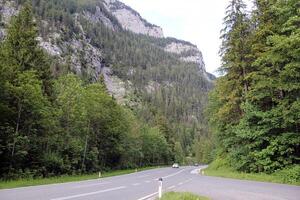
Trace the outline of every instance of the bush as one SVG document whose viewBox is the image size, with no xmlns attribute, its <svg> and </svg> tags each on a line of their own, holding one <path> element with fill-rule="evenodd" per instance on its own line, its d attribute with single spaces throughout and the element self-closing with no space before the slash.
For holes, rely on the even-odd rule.
<svg viewBox="0 0 300 200">
<path fill-rule="evenodd" d="M 226 169 L 230 168 L 228 159 L 226 157 L 224 158 L 218 157 L 209 165 L 209 169 L 216 170 L 222 169 L 226 168 Z"/>
<path fill-rule="evenodd" d="M 274 174 L 277 176 L 281 177 L 284 183 L 299 183 L 300 181 L 300 167 L 299 165 L 295 165 L 281 170 L 276 171 Z"/>
</svg>

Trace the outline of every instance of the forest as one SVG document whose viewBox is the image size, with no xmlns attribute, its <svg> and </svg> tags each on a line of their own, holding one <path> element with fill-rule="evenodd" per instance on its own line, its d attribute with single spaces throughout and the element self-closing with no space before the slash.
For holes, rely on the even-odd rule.
<svg viewBox="0 0 300 200">
<path fill-rule="evenodd" d="M 122 30 L 116 19 L 108 13 L 98 1 L 80 1 L 74 0 L 56 1 L 33 0 L 31 4 L 24 1 L 14 1 L 22 8 L 18 15 L 12 18 L 8 25 L 4 25 L 8 33 L 0 43 L 0 74 L 1 78 L 0 111 L 1 115 L 0 122 L 1 135 L 0 142 L 0 155 L 2 163 L 0 169 L 1 178 L 6 179 L 48 177 L 66 174 L 80 174 L 117 169 L 169 164 L 173 162 L 191 163 L 196 155 L 198 161 L 209 161 L 202 152 L 204 140 L 207 147 L 212 145 L 208 141 L 207 125 L 203 112 L 207 99 L 207 94 L 213 85 L 203 77 L 194 63 L 182 63 L 174 54 L 164 52 L 161 48 L 176 38 L 156 39 Z M 38 44 L 37 37 L 47 38 L 52 32 L 59 31 L 64 36 L 57 40 L 57 45 L 62 47 L 64 58 L 68 58 L 72 52 L 62 46 L 76 39 L 83 37 L 74 20 L 75 14 L 85 11 L 95 12 L 94 5 L 98 5 L 114 24 L 116 31 L 112 31 L 100 23 L 94 24 L 82 17 L 78 18 L 91 44 L 104 51 L 105 64 L 111 68 L 113 73 L 125 81 L 129 80 L 133 83 L 134 99 L 141 106 L 119 105 L 114 97 L 110 95 L 102 77 L 97 80 L 92 79 L 87 72 L 78 77 L 68 62 L 63 63 L 57 57 L 48 55 Z M 151 80 L 162 86 L 152 94 L 146 92 L 145 88 Z M 132 67 L 135 71 L 135 75 L 130 77 L 127 73 Z M 81 57 L 83 69 L 87 68 L 85 58 Z"/>
<path fill-rule="evenodd" d="M 288 174 L 299 181 L 300 175 L 300 32 L 300 3 L 296 0 L 254 0 L 254 10 L 248 11 L 242 0 L 232 0 L 227 8 L 222 31 L 222 45 L 220 51 L 222 58 L 222 64 L 219 70 L 221 76 L 212 83 L 200 74 L 197 64 L 180 62 L 177 55 L 165 52 L 162 48 L 178 39 L 170 38 L 159 39 L 133 33 L 122 29 L 118 21 L 102 6 L 101 1 L 89 0 L 32 0 L 29 4 L 22 0 L 14 0 L 22 8 L 17 16 L 13 17 L 7 26 L 0 23 L 8 31 L 0 44 L 0 157 L 1 161 L 0 172 L 2 179 L 30 178 L 89 173 L 100 171 L 158 165 L 164 165 L 176 162 L 189 164 L 195 162 L 205 163 L 218 162 L 240 172 L 273 174 L 281 170 L 288 170 Z M 83 40 L 82 30 L 92 45 L 102 50 L 105 63 L 122 81 L 130 81 L 133 94 L 129 97 L 135 104 L 122 105 L 109 93 L 102 76 L 95 80 L 88 73 L 88 65 L 82 50 L 79 55 L 83 71 L 79 76 L 68 61 L 73 51 L 64 46 L 75 40 Z M 60 58 L 48 55 L 39 45 L 37 37 L 47 38 L 51 34 L 58 32 L 63 36 L 55 42 L 63 50 L 62 55 L 67 62 L 61 62 Z M 113 31 L 101 23 L 94 24 L 78 12 L 95 12 L 96 4 L 113 24 Z M 161 86 L 150 94 L 146 89 L 150 82 Z M 135 74 L 128 74 L 132 69 Z"/>
<path fill-rule="evenodd" d="M 210 93 L 208 111 L 207 109 L 211 132 L 215 148 L 215 159 L 229 166 L 235 170 L 243 172 L 264 173 L 270 174 L 285 169 L 291 170 L 288 175 L 299 181 L 300 177 L 300 95 L 300 3 L 296 0 L 258 0 L 254 1 L 255 9 L 250 13 L 246 11 L 246 6 L 242 0 L 233 0 L 228 6 L 222 32 L 222 47 L 220 51 L 222 58 L 222 65 L 220 70 L 223 74 L 216 82 L 215 89 Z"/>
</svg>

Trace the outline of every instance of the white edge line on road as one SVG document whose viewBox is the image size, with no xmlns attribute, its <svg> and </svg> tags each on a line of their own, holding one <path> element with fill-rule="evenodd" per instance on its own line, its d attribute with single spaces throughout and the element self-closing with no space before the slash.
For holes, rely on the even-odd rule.
<svg viewBox="0 0 300 200">
<path fill-rule="evenodd" d="M 134 183 L 131 185 L 136 186 L 137 186 L 141 184 L 142 183 Z"/>
<path fill-rule="evenodd" d="M 51 199 L 52 200 L 64 200 L 76 198 L 81 197 L 92 195 L 106 192 L 118 190 L 126 188 L 126 186 L 123 186 L 119 187 L 113 188 L 97 191 L 96 192 L 84 193 L 76 195 L 69 196 L 57 198 Z"/>
<path fill-rule="evenodd" d="M 145 200 L 159 193 L 157 192 L 150 194 L 146 196 L 142 197 L 136 200 Z"/>
</svg>

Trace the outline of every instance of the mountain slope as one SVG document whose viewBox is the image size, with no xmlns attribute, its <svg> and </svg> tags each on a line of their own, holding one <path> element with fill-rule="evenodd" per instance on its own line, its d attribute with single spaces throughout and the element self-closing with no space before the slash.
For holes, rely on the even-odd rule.
<svg viewBox="0 0 300 200">
<path fill-rule="evenodd" d="M 88 82 L 98 81 L 102 76 L 110 93 L 122 104 L 129 106 L 141 120 L 156 125 L 157 119 L 164 116 L 171 125 L 173 134 L 181 143 L 187 154 L 192 152 L 186 150 L 191 148 L 195 134 L 202 135 L 206 132 L 206 123 L 203 112 L 207 99 L 207 93 L 213 86 L 210 74 L 206 73 L 202 54 L 195 45 L 188 42 L 170 38 L 164 38 L 162 31 L 158 26 L 150 24 L 135 11 L 121 2 L 114 0 L 32 0 L 32 4 L 39 29 L 39 44 L 58 61 L 52 67 L 52 71 L 55 76 L 71 71 L 77 74 Z M 11 0 L 0 0 L 1 17 L 1 28 L 2 38 L 9 23 L 9 19 L 18 12 L 23 1 Z"/>
</svg>

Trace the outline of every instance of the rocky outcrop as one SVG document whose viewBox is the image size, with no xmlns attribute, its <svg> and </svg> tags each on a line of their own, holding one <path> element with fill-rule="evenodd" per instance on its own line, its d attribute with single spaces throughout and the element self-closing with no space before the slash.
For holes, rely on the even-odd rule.
<svg viewBox="0 0 300 200">
<path fill-rule="evenodd" d="M 113 30 L 116 30 L 117 28 L 118 27 L 114 24 L 112 22 L 101 10 L 102 9 L 98 6 L 96 6 L 96 10 L 95 13 L 87 12 L 88 11 L 83 11 L 83 16 L 87 19 L 92 23 L 102 23 L 107 27 Z"/>
<path fill-rule="evenodd" d="M 69 41 L 65 41 L 62 36 L 64 27 L 51 27 L 50 32 L 43 36 L 38 37 L 39 45 L 49 54 L 56 57 L 62 63 L 68 63 L 73 71 L 77 74 L 86 76 L 95 82 L 103 74 L 108 91 L 120 102 L 124 104 L 131 103 L 125 99 L 132 93 L 131 84 L 118 78 L 112 74 L 111 69 L 105 65 L 104 58 L 102 50 L 92 45 L 90 39 L 86 35 L 79 21 L 79 17 L 83 17 L 92 23 L 103 23 L 107 27 L 114 31 L 118 31 L 122 28 L 133 32 L 159 38 L 163 38 L 163 32 L 161 28 L 155 25 L 149 23 L 144 19 L 134 10 L 117 0 L 103 0 L 98 2 L 95 8 L 95 13 L 87 10 L 74 14 L 74 21 L 80 33 Z M 165 51 L 179 55 L 182 61 L 197 63 L 199 70 L 209 81 L 211 76 L 205 72 L 205 67 L 201 53 L 196 46 L 186 42 L 174 39 L 164 47 Z M 15 5 L 14 1 L 0 0 L 0 40 L 5 37 L 5 29 L 12 16 L 17 14 L 19 9 Z M 161 86 L 154 82 L 150 82 L 146 89 L 149 94 Z M 133 75 L 136 69 L 133 68 L 128 71 L 128 75 Z M 46 27 L 50 26 L 46 20 L 42 22 Z"/>
<path fill-rule="evenodd" d="M 199 69 L 201 72 L 205 72 L 206 71 L 205 67 L 205 63 L 204 63 L 202 54 L 198 48 L 197 47 L 197 46 L 190 44 L 188 44 L 185 42 L 176 41 L 178 42 L 173 42 L 167 45 L 164 49 L 165 51 L 177 54 L 179 55 L 181 60 L 186 62 L 190 62 L 195 63 L 198 65 Z"/>
<path fill-rule="evenodd" d="M 15 3 L 11 1 L 8 1 L 0 0 L 0 11 L 2 20 L 4 23 L 8 23 L 12 16 L 16 15 L 18 11 L 15 6 Z"/>
<path fill-rule="evenodd" d="M 159 38 L 163 38 L 164 37 L 162 28 L 158 26 L 151 24 L 141 17 L 139 13 L 132 9 L 128 6 L 116 0 L 104 0 L 106 8 L 116 17 L 123 28 L 123 29 L 131 31 L 138 34 L 142 34 L 150 36 Z"/>
<path fill-rule="evenodd" d="M 5 24 L 6 26 L 9 22 L 12 16 L 16 15 L 18 12 L 14 3 L 15 2 L 0 0 L 0 40 L 4 38 L 6 33 L 5 30 Z"/>
</svg>

